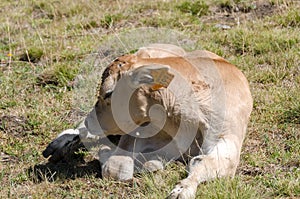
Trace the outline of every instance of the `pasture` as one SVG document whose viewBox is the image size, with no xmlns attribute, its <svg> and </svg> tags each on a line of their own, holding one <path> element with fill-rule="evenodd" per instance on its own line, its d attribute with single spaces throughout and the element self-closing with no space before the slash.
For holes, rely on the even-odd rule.
<svg viewBox="0 0 300 199">
<path fill-rule="evenodd" d="M 101 179 L 100 165 L 89 152 L 80 151 L 66 161 L 55 164 L 48 164 L 41 154 L 49 142 L 64 129 L 73 128 L 86 113 L 86 108 L 74 104 L 74 97 L 78 91 L 78 78 L 83 72 L 83 66 L 92 62 L 100 47 L 105 46 L 109 57 L 109 38 L 117 38 L 118 33 L 146 27 L 182 32 L 194 41 L 193 45 L 213 52 L 223 57 L 241 69 L 249 81 L 254 102 L 254 106 L 243 147 L 239 166 L 235 179 L 220 179 L 202 184 L 198 187 L 197 196 L 203 198 L 300 198 L 300 192 L 300 11 L 300 2 L 296 0 L 261 0 L 257 1 L 243 0 L 197 0 L 193 1 L 183 0 L 136 0 L 132 1 L 80 0 L 76 1 L 68 0 L 60 1 L 52 0 L 18 1 L 2 0 L 0 4 L 0 179 L 1 183 L 0 198 L 164 198 L 180 179 L 187 176 L 184 163 L 168 163 L 165 170 L 152 173 L 136 174 L 131 182 L 119 182 Z M 89 100 L 94 103 L 97 88 L 91 88 Z M 139 42 L 143 40 L 143 35 L 134 35 L 127 40 L 134 42 L 137 36 Z M 156 39 L 168 41 L 169 34 L 161 34 Z M 118 45 L 129 43 L 121 38 Z M 135 50 L 124 46 L 128 51 Z"/>
</svg>

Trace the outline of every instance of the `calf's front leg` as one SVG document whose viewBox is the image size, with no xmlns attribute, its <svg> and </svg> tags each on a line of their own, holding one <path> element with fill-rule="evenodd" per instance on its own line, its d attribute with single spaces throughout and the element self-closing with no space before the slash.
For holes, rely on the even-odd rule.
<svg viewBox="0 0 300 199">
<path fill-rule="evenodd" d="M 198 185 L 203 182 L 219 177 L 234 176 L 239 160 L 241 145 L 238 139 L 234 136 L 229 136 L 220 139 L 213 149 L 208 153 L 204 155 L 200 155 L 195 157 L 190 161 L 189 166 L 189 174 L 187 178 L 180 181 L 172 191 L 168 197 L 169 198 L 174 199 L 172 198 L 180 199 L 195 198 Z"/>
</svg>

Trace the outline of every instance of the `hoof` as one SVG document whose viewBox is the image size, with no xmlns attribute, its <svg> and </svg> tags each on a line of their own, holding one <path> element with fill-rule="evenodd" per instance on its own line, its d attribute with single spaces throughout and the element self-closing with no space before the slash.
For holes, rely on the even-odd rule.
<svg viewBox="0 0 300 199">
<path fill-rule="evenodd" d="M 111 178 L 120 181 L 125 181 L 129 180 L 133 178 L 134 166 L 134 162 L 132 158 L 127 156 L 111 156 L 102 167 L 102 177 L 107 178 Z"/>
</svg>

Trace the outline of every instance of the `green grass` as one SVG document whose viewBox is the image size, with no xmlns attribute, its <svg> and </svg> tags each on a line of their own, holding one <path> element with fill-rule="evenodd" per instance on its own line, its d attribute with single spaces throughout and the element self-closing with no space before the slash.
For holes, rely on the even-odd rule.
<svg viewBox="0 0 300 199">
<path fill-rule="evenodd" d="M 72 101 L 75 92 L 77 76 L 86 72 L 84 66 L 92 64 L 94 54 L 98 48 L 116 33 L 142 27 L 154 27 L 172 29 L 184 32 L 196 41 L 196 45 L 221 55 L 239 67 L 248 78 L 254 100 L 254 107 L 244 145 L 236 178 L 232 179 L 219 179 L 199 185 L 198 196 L 202 198 L 300 198 L 300 143 L 300 33 L 299 1 L 285 0 L 243 1 L 229 0 L 189 1 L 184 0 L 172 1 L 154 1 L 136 0 L 128 5 L 128 1 L 73 1 L 69 0 L 63 1 L 45 0 L 29 1 L 0 1 L 0 77 L 0 175 L 1 185 L 0 198 L 156 198 L 164 198 L 179 180 L 186 176 L 185 165 L 178 163 L 170 163 L 164 171 L 136 175 L 133 181 L 124 183 L 99 179 L 99 165 L 93 161 L 92 157 L 86 157 L 86 163 L 80 162 L 43 166 L 46 162 L 41 153 L 50 141 L 62 130 L 74 127 L 84 114 Z M 232 28 L 224 30 L 217 28 L 216 24 L 225 24 Z M 112 43 L 108 50 L 120 44 Z M 92 89 L 91 102 L 96 93 Z M 138 44 L 134 48 L 127 50 L 134 51 Z"/>
</svg>

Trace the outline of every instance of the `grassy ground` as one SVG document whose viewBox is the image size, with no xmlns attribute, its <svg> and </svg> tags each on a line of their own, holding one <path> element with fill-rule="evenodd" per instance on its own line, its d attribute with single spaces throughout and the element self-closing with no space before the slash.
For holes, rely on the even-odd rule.
<svg viewBox="0 0 300 199">
<path fill-rule="evenodd" d="M 99 176 L 99 164 L 88 156 L 85 162 L 50 164 L 42 157 L 41 152 L 56 135 L 64 129 L 73 127 L 83 114 L 71 104 L 74 93 L 74 79 L 80 73 L 83 62 L 95 52 L 106 37 L 120 31 L 141 27 L 153 27 L 173 29 L 184 32 L 197 39 L 197 43 L 203 48 L 219 54 L 238 66 L 245 74 L 249 80 L 254 100 L 254 107 L 242 153 L 240 165 L 235 179 L 221 179 L 198 186 L 198 196 L 202 198 L 300 198 L 300 192 L 300 73 L 300 5 L 298 1 L 284 0 L 263 0 L 257 1 L 241 0 L 177 1 L 167 0 L 163 1 L 129 0 L 71 1 L 40 0 L 32 1 L 0 1 L 0 171 L 0 179 L 1 183 L 0 198 L 164 198 L 178 180 L 186 175 L 184 164 L 172 163 L 168 165 L 166 170 L 151 174 L 136 175 L 133 181 L 125 183 L 103 180 Z"/>
</svg>

